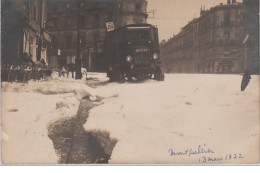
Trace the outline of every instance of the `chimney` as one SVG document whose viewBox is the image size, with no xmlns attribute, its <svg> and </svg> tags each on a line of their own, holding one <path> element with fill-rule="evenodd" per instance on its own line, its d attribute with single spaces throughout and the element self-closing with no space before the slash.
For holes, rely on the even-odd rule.
<svg viewBox="0 0 260 173">
<path fill-rule="evenodd" d="M 230 4 L 231 0 L 227 0 L 227 4 Z"/>
<path fill-rule="evenodd" d="M 236 3 L 236 0 L 232 0 L 232 3 Z"/>
</svg>

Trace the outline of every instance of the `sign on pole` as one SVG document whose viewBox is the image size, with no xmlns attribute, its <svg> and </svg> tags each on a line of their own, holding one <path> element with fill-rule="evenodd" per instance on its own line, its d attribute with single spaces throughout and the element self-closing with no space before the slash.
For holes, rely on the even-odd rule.
<svg viewBox="0 0 260 173">
<path fill-rule="evenodd" d="M 114 23 L 112 22 L 107 22 L 106 24 L 107 32 L 113 31 L 115 28 L 114 27 Z"/>
</svg>

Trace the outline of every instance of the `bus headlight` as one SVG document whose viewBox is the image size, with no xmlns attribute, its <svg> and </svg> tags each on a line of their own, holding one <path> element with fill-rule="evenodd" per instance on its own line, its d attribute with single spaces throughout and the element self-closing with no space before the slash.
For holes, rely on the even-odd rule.
<svg viewBox="0 0 260 173">
<path fill-rule="evenodd" d="M 153 57 L 154 60 L 158 60 L 159 59 L 159 55 L 156 53 L 154 53 L 152 57 Z"/>
<path fill-rule="evenodd" d="M 126 58 L 127 63 L 128 62 L 132 62 L 133 58 L 132 56 L 128 55 Z"/>
</svg>

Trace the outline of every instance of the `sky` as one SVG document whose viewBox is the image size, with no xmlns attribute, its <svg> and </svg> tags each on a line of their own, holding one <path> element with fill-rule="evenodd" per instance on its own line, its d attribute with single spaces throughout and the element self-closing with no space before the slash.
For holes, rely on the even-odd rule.
<svg viewBox="0 0 260 173">
<path fill-rule="evenodd" d="M 190 21 L 194 18 L 199 17 L 200 11 L 201 6 L 205 7 L 205 9 L 210 9 L 210 8 L 220 4 L 221 3 L 226 4 L 228 0 L 146 0 L 148 1 L 148 5 L 147 10 L 149 15 L 148 22 L 152 24 L 157 26 L 159 30 L 159 37 L 160 41 L 164 39 L 167 40 L 173 36 L 175 33 L 175 35 L 179 33 L 180 29 L 186 25 Z M 153 16 L 150 12 L 155 9 L 155 13 L 154 18 L 150 18 Z M 237 2 L 242 2 L 242 0 L 237 0 Z"/>
</svg>

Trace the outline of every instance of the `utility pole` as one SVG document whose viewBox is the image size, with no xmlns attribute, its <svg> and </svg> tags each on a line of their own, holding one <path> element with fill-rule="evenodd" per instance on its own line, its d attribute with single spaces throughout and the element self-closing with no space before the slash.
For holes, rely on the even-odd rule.
<svg viewBox="0 0 260 173">
<path fill-rule="evenodd" d="M 245 52 L 244 59 L 244 70 L 247 70 L 247 43 L 249 36 L 249 35 L 248 33 L 243 41 L 243 43 L 245 47 L 244 54 Z"/>
<path fill-rule="evenodd" d="M 245 42 L 245 53 L 244 66 L 244 70 L 247 70 L 247 44 Z"/>
<path fill-rule="evenodd" d="M 80 0 L 77 0 L 77 43 L 76 47 L 77 45 L 76 55 L 75 64 L 75 68 L 76 74 L 75 79 L 81 79 L 82 77 L 81 68 L 81 64 L 80 49 L 80 31 L 79 24 L 80 20 L 79 22 L 80 14 Z"/>
<path fill-rule="evenodd" d="M 42 42 L 43 28 L 42 23 L 42 18 L 40 19 L 41 21 L 38 23 L 40 23 L 39 26 L 39 35 L 38 44 L 38 48 L 36 53 L 36 57 L 37 61 L 40 61 L 41 60 L 41 56 Z M 40 13 L 42 13 L 42 2 L 39 3 L 38 1 L 37 5 L 40 10 Z M 35 15 L 38 16 L 38 14 Z M 37 23 L 36 19 L 35 20 Z M 42 17 L 44 16 L 40 16 Z"/>
</svg>

